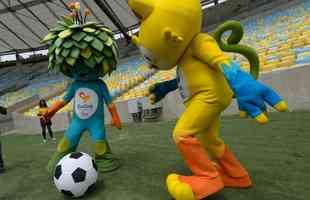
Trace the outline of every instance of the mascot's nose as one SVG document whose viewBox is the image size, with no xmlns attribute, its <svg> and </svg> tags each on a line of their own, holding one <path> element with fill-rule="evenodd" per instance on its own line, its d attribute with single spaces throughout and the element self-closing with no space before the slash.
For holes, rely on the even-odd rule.
<svg viewBox="0 0 310 200">
<path fill-rule="evenodd" d="M 159 68 L 155 65 L 151 65 L 151 69 L 155 69 L 158 70 Z"/>
</svg>

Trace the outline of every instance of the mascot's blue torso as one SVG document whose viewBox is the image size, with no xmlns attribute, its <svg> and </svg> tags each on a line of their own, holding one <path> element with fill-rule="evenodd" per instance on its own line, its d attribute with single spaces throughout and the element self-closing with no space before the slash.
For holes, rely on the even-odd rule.
<svg viewBox="0 0 310 200">
<path fill-rule="evenodd" d="M 108 104 L 112 101 L 108 91 L 107 87 L 104 82 L 98 79 L 99 80 L 89 81 L 85 82 L 76 80 L 72 83 L 67 92 L 64 98 L 65 101 L 71 101 L 74 97 L 74 104 L 73 108 L 74 112 L 74 119 L 81 120 L 104 120 L 104 103 Z"/>
<path fill-rule="evenodd" d="M 100 80 L 98 76 L 96 69 L 87 68 L 78 64 L 73 74 L 73 81 L 69 87 L 64 97 L 64 101 L 69 102 L 74 98 L 74 103 L 73 110 L 74 112 L 71 124 L 69 128 L 65 134 L 65 138 L 71 141 L 71 145 L 75 146 L 78 144 L 81 134 L 85 131 L 89 131 L 91 137 L 93 142 L 106 139 L 105 133 L 104 120 L 104 104 L 108 105 L 112 103 L 112 99 L 110 95 L 109 91 L 104 81 Z"/>
</svg>

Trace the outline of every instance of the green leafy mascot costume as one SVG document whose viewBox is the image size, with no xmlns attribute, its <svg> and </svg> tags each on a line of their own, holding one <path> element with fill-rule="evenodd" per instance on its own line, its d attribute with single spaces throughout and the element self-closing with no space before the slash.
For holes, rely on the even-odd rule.
<svg viewBox="0 0 310 200">
<path fill-rule="evenodd" d="M 94 147 L 95 155 L 95 159 L 100 171 L 111 171 L 119 167 L 119 161 L 112 156 L 105 134 L 104 119 L 104 103 L 106 104 L 112 116 L 112 124 L 119 129 L 121 128 L 121 123 L 115 105 L 112 103 L 112 99 L 105 83 L 100 78 L 116 69 L 118 54 L 118 48 L 114 40 L 112 31 L 103 25 L 98 24 L 94 22 L 86 22 L 87 15 L 90 15 L 90 11 L 86 9 L 83 17 L 79 3 L 71 3 L 67 6 L 73 11 L 68 15 L 63 17 L 63 21 L 58 21 L 58 26 L 50 30 L 50 33 L 44 38 L 42 42 L 46 42 L 51 41 L 49 52 L 49 68 L 62 73 L 67 76 L 73 79 L 73 83 L 69 86 L 63 99 L 53 104 L 44 115 L 45 119 L 50 119 L 54 114 L 74 98 L 74 113 L 72 121 L 64 136 L 58 145 L 57 150 L 49 162 L 47 168 L 50 173 L 53 173 L 55 166 L 60 159 L 67 154 L 76 150 L 78 144 L 81 136 L 84 131 L 89 131 Z"/>
</svg>

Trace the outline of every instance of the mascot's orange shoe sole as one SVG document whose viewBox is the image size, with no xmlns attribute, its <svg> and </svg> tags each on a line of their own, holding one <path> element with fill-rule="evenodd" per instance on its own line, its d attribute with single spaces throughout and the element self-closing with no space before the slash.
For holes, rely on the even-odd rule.
<svg viewBox="0 0 310 200">
<path fill-rule="evenodd" d="M 252 183 L 251 178 L 247 175 L 243 177 L 232 177 L 230 176 L 226 173 L 224 171 L 221 167 L 217 165 L 216 167 L 217 167 L 219 174 L 224 184 L 224 187 L 229 188 L 242 188 L 246 189 L 252 187 Z"/>
<path fill-rule="evenodd" d="M 182 176 L 175 174 L 170 174 L 167 178 L 167 184 L 168 190 L 172 197 L 176 200 L 199 200 L 209 196 L 218 192 L 224 188 L 223 182 L 219 176 L 214 178 L 212 178 L 201 176 Z"/>
</svg>

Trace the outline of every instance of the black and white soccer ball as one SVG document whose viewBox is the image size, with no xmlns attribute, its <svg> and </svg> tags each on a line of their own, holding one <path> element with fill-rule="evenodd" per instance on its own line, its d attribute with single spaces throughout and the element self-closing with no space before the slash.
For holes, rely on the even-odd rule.
<svg viewBox="0 0 310 200">
<path fill-rule="evenodd" d="M 75 198 L 81 197 L 93 189 L 97 180 L 98 175 L 97 172 L 97 167 L 92 157 L 85 153 L 81 152 L 75 152 L 67 155 L 60 160 L 56 166 L 54 176 L 54 182 L 58 190 L 65 195 L 70 197 Z"/>
</svg>

